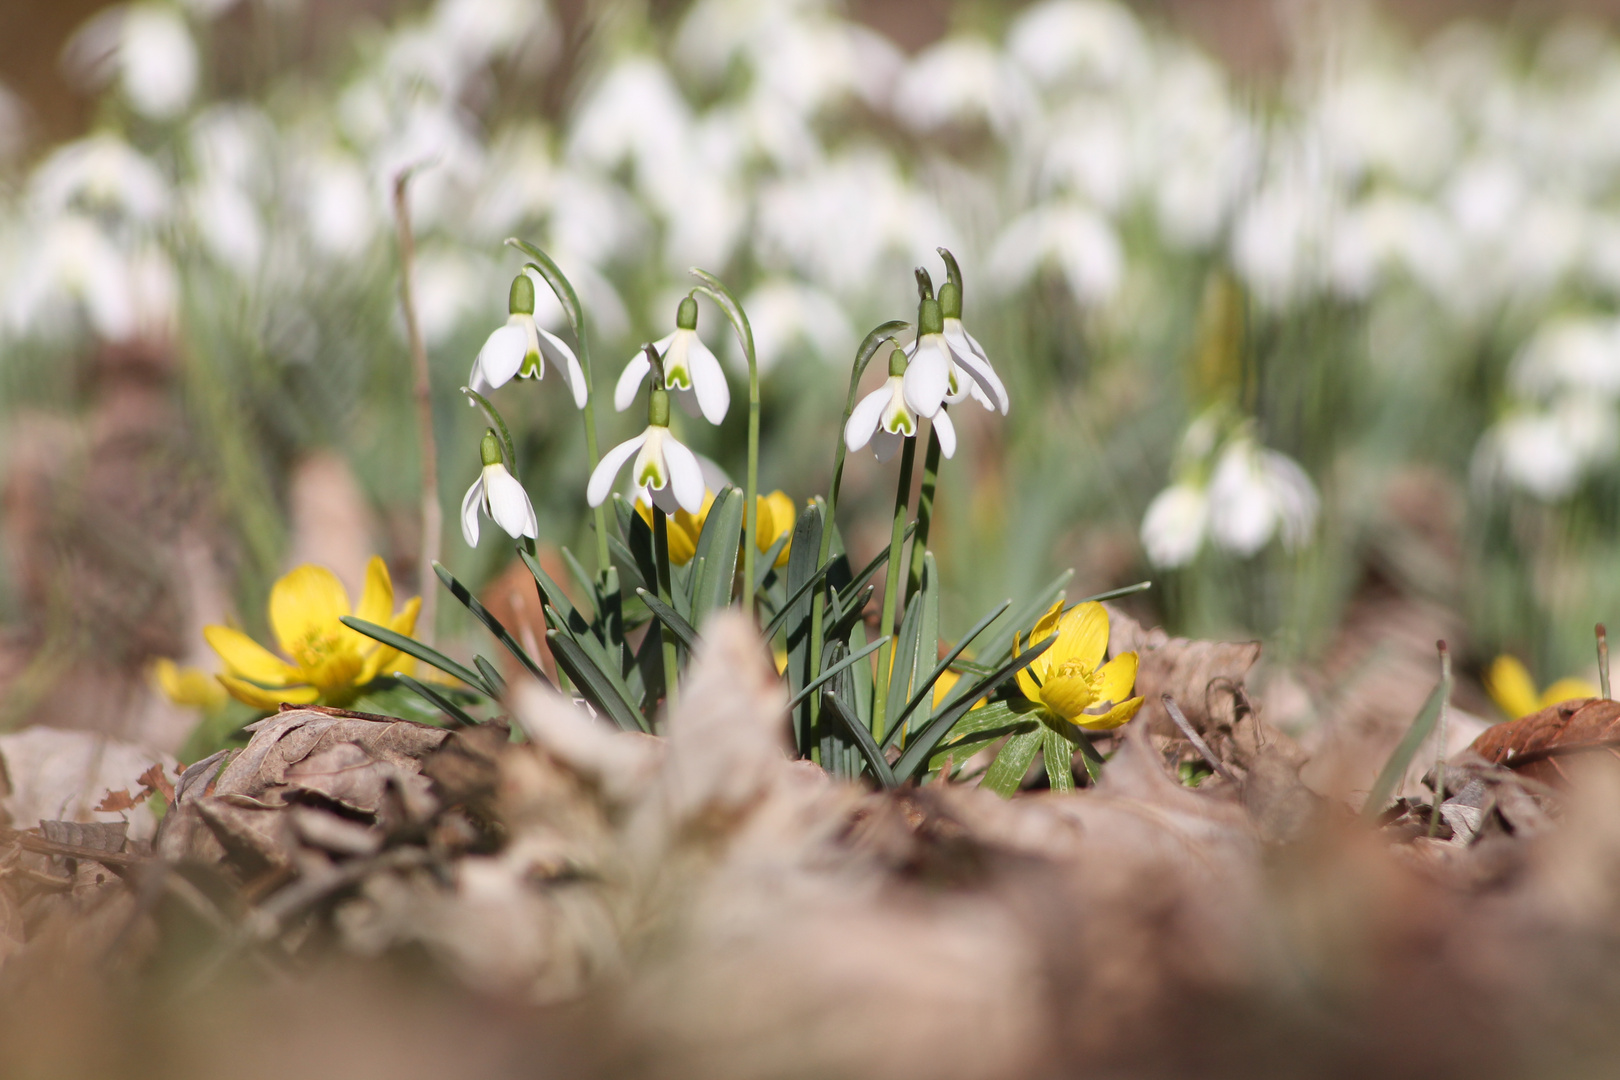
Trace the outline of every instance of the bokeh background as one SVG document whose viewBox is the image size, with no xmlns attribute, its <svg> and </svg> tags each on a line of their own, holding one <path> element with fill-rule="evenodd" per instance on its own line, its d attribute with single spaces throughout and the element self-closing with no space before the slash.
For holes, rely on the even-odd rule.
<svg viewBox="0 0 1620 1080">
<path fill-rule="evenodd" d="M 764 373 L 762 484 L 802 499 L 826 489 L 852 350 L 871 325 L 915 314 L 914 265 L 943 277 L 936 246 L 955 251 L 967 281 L 965 319 L 1009 384 L 1010 417 L 957 408 L 962 448 L 945 473 L 934 541 L 949 587 L 947 630 L 1073 566 L 1073 596 L 1151 578 L 1136 611 L 1182 635 L 1265 639 L 1265 669 L 1253 682 L 1273 722 L 1298 733 L 1399 731 L 1434 683 L 1433 641 L 1448 638 L 1465 677 L 1458 703 L 1499 720 L 1476 678 L 1499 653 L 1520 656 L 1541 683 L 1592 670 L 1592 624 L 1620 613 L 1620 66 L 1619 4 L 1044 0 L 1030 5 L 920 0 L 705 0 L 646 3 L 504 0 L 155 0 L 119 5 L 6 1 L 0 10 L 0 722 L 100 728 L 167 749 L 182 748 L 199 715 L 153 691 L 150 665 L 162 656 L 213 670 L 200 627 L 230 620 L 263 637 L 263 599 L 275 576 L 302 560 L 332 565 L 356 595 L 367 556 L 381 552 L 408 593 L 421 572 L 420 465 L 390 188 L 410 165 L 417 305 L 432 370 L 446 564 L 514 608 L 502 545 L 466 549 L 453 524 L 461 493 L 476 474 L 480 419 L 457 392 L 484 337 L 504 320 L 514 234 L 543 245 L 581 288 L 603 395 L 639 342 L 666 334 L 693 264 L 723 275 L 751 313 Z M 546 543 L 589 554 L 579 417 L 555 378 L 502 390 Z M 851 548 L 872 552 L 885 540 L 893 471 L 854 457 L 839 514 Z M 717 429 L 688 425 L 697 449 L 741 476 L 745 409 Z M 436 637 L 454 655 L 477 640 L 458 605 L 440 605 Z M 700 328 L 744 388 L 738 351 L 717 311 L 704 307 Z M 604 446 L 640 426 L 604 407 Z"/>
</svg>

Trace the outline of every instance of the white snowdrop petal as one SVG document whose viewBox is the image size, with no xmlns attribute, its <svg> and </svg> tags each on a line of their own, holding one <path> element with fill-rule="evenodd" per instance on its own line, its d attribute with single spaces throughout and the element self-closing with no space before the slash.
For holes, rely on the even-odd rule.
<svg viewBox="0 0 1620 1080">
<path fill-rule="evenodd" d="M 520 326 L 507 324 L 492 332 L 479 353 L 475 365 L 475 370 L 480 372 L 489 388 L 498 388 L 512 379 L 521 367 L 528 345 L 524 331 Z"/>
<path fill-rule="evenodd" d="M 492 520 L 513 538 L 536 535 L 535 518 L 528 496 L 519 482 L 503 466 L 498 464 L 485 467 L 483 480 L 489 512 Z"/>
<path fill-rule="evenodd" d="M 730 392 L 722 367 L 712 351 L 694 334 L 689 345 L 687 361 L 693 384 L 693 389 L 703 416 L 712 424 L 718 425 L 724 418 L 729 408 Z"/>
<path fill-rule="evenodd" d="M 477 547 L 480 533 L 480 523 L 478 517 L 482 502 L 483 481 L 481 473 L 466 492 L 461 507 L 461 525 L 464 539 L 469 547 Z"/>
<path fill-rule="evenodd" d="M 886 462 L 892 459 L 903 443 L 906 437 L 879 429 L 872 437 L 872 445 L 874 454 L 879 462 Z"/>
<path fill-rule="evenodd" d="M 646 379 L 650 368 L 650 363 L 644 351 L 638 351 L 626 365 L 616 385 L 614 396 L 615 411 L 625 411 L 635 400 L 643 383 Z"/>
<path fill-rule="evenodd" d="M 953 457 L 956 449 L 956 436 L 953 424 L 947 412 L 942 409 L 932 420 L 934 430 L 938 437 L 941 451 L 945 458 L 949 459 Z"/>
<path fill-rule="evenodd" d="M 647 439 L 647 433 L 643 433 L 614 447 L 605 454 L 592 474 L 588 483 L 587 499 L 590 506 L 599 506 L 605 501 L 612 488 L 615 477 L 627 460 L 639 450 Z"/>
<path fill-rule="evenodd" d="M 583 409 L 588 401 L 588 389 L 582 368 L 574 352 L 564 340 L 541 327 L 536 323 L 536 328 L 539 334 L 542 354 L 550 359 L 564 371 L 577 407 Z"/>
<path fill-rule="evenodd" d="M 919 339 L 915 353 L 903 376 L 905 400 L 911 410 L 925 417 L 932 417 L 938 410 L 949 388 L 950 358 L 940 344 L 930 340 L 935 334 Z"/>
<path fill-rule="evenodd" d="M 996 406 L 1005 416 L 1009 409 L 1008 395 L 1002 382 L 995 372 L 982 351 L 961 326 L 959 320 L 950 320 L 954 325 L 946 324 L 945 337 L 958 364 L 995 400 Z"/>
<path fill-rule="evenodd" d="M 702 509 L 705 487 L 701 468 L 694 453 L 671 435 L 663 440 L 664 461 L 669 475 L 669 486 L 680 506 L 695 515 Z"/>
<path fill-rule="evenodd" d="M 1149 505 L 1141 527 L 1141 540 L 1151 562 L 1160 568 L 1173 568 L 1185 565 L 1195 557 L 1202 544 L 1208 521 L 1208 498 L 1202 489 L 1189 484 L 1175 484 L 1159 493 Z"/>
<path fill-rule="evenodd" d="M 870 441 L 879 427 L 884 409 L 890 397 L 890 392 L 886 386 L 867 395 L 857 404 L 845 426 L 844 435 L 846 447 L 850 451 L 857 451 Z"/>
</svg>

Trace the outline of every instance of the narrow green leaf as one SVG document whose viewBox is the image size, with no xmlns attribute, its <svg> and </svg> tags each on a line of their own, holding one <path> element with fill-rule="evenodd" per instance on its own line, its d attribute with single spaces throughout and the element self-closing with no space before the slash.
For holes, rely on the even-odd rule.
<svg viewBox="0 0 1620 1080">
<path fill-rule="evenodd" d="M 921 693 L 931 685 L 930 675 L 939 660 L 939 613 L 940 593 L 937 563 L 931 551 L 924 551 L 923 568 L 918 587 L 922 598 L 916 648 L 908 672 L 908 696 Z M 901 714 L 908 711 L 905 706 L 896 703 L 895 710 L 887 713 L 892 719 L 888 722 L 895 728 L 901 727 L 905 722 Z"/>
<path fill-rule="evenodd" d="M 1074 789 L 1073 766 L 1074 747 L 1060 733 L 1042 724 L 1044 763 L 1050 787 L 1054 792 L 1068 792 Z"/>
<path fill-rule="evenodd" d="M 857 651 L 851 654 L 825 670 L 815 679 L 794 695 L 787 704 L 790 710 L 796 706 L 811 693 L 879 648 L 889 638 L 885 636 Z"/>
<path fill-rule="evenodd" d="M 981 781 L 979 786 L 1009 799 L 1019 788 L 1037 751 L 1042 748 L 1046 729 L 1043 724 L 1037 724 L 1033 729 L 1013 735 L 1004 745 Z"/>
<path fill-rule="evenodd" d="M 842 701 L 834 694 L 824 692 L 823 703 L 829 713 L 839 721 L 840 725 L 860 752 L 874 776 L 885 789 L 892 789 L 898 786 L 898 780 L 870 732 L 858 719 L 850 715 Z"/>
<path fill-rule="evenodd" d="M 744 495 L 734 488 L 727 488 L 716 499 L 705 522 L 699 541 L 698 550 L 704 561 L 702 572 L 697 577 L 693 593 L 693 622 L 701 627 L 711 612 L 729 606 L 744 527 Z"/>
<path fill-rule="evenodd" d="M 495 696 L 493 688 L 485 683 L 480 675 L 425 644 L 387 628 L 352 616 L 341 616 L 343 624 L 360 633 L 381 642 L 453 676 L 486 696 Z"/>
<path fill-rule="evenodd" d="M 827 563 L 818 568 L 815 575 L 794 585 L 790 583 L 788 587 L 789 593 L 780 612 L 766 627 L 762 634 L 767 640 L 774 636 L 798 601 L 802 600 L 819 581 L 828 574 L 839 561 L 839 557 L 830 557 Z M 869 564 L 851 578 L 850 587 L 862 583 L 886 563 L 889 556 L 889 550 L 886 546 Z M 907 526 L 905 537 L 909 537 L 916 527 L 914 522 Z M 797 551 L 797 538 L 793 542 Z M 792 565 L 792 556 L 790 555 L 790 570 Z M 847 586 L 843 591 L 848 592 Z"/>
<path fill-rule="evenodd" d="M 928 770 L 933 771 L 942 767 L 946 756 L 951 756 L 956 764 L 960 765 L 986 746 L 1012 734 L 1029 729 L 1040 722 L 1029 715 L 1035 710 L 1030 706 L 1018 707 L 1008 701 L 997 701 L 970 711 L 957 723 L 935 751 L 930 760 Z"/>
<path fill-rule="evenodd" d="M 598 584 L 568 548 L 563 546 L 560 551 L 566 566 L 587 599 L 586 602 L 590 605 L 589 620 L 593 624 L 598 621 L 600 610 L 597 605 L 597 592 Z"/>
<path fill-rule="evenodd" d="M 914 667 L 922 618 L 923 595 L 920 591 L 911 596 L 908 600 L 896 639 L 886 691 L 887 697 L 885 716 L 896 717 L 911 693 L 911 675 Z M 889 723 L 891 731 L 901 725 L 896 720 Z M 880 670 L 878 676 L 881 681 L 885 673 Z"/>
<path fill-rule="evenodd" d="M 1444 703 L 1449 697 L 1452 689 L 1450 678 L 1443 676 L 1415 717 L 1402 739 L 1393 751 L 1375 780 L 1362 809 L 1362 817 L 1366 820 L 1374 820 L 1383 812 L 1403 780 L 1419 748 L 1434 730 Z"/>
<path fill-rule="evenodd" d="M 466 726 L 476 726 L 480 722 L 438 690 L 409 676 L 397 675 L 393 676 L 402 684 L 439 709 L 454 720 Z"/>
<path fill-rule="evenodd" d="M 489 661 L 481 655 L 474 654 L 474 665 L 494 692 L 493 696 L 498 699 L 504 699 L 507 688 L 504 678 L 500 675 Z"/>
<path fill-rule="evenodd" d="M 1152 587 L 1152 581 L 1144 581 L 1131 585 L 1111 590 L 1085 597 L 1075 601 L 1076 605 L 1089 602 L 1102 602 L 1146 591 Z"/>
<path fill-rule="evenodd" d="M 609 536 L 608 545 L 619 572 L 624 575 L 624 583 L 634 589 L 647 587 L 648 583 L 643 579 L 634 557 L 624 542 L 617 537 Z"/>
<path fill-rule="evenodd" d="M 757 563 L 755 578 L 756 591 L 763 590 L 776 569 L 776 562 L 782 550 L 791 541 L 791 531 L 783 533 L 761 557 L 761 562 Z"/>
<path fill-rule="evenodd" d="M 435 573 L 451 594 L 469 610 L 531 674 L 550 687 L 551 682 L 535 658 L 531 657 L 496 617 L 485 608 L 477 598 L 441 564 L 436 561 L 432 565 Z"/>
<path fill-rule="evenodd" d="M 964 695 L 921 730 L 916 737 L 908 742 L 902 755 L 895 767 L 896 775 L 904 779 L 913 776 L 924 765 L 939 742 L 978 699 L 986 695 L 1034 661 L 1056 641 L 1056 635 L 1050 635 L 1039 643 L 1031 646 L 978 682 Z"/>
<path fill-rule="evenodd" d="M 598 712 L 608 717 L 624 731 L 648 731 L 648 727 L 632 704 L 621 695 L 606 675 L 584 651 L 562 630 L 553 629 L 547 634 L 554 658 L 580 692 Z"/>
<path fill-rule="evenodd" d="M 591 630 L 591 626 L 574 607 L 563 589 L 540 565 L 537 558 L 519 546 L 517 553 L 531 573 L 542 595 L 543 602 L 556 610 L 565 624 L 576 637 Z"/>
<path fill-rule="evenodd" d="M 898 737 L 905 719 L 926 700 L 931 700 L 935 683 L 957 659 L 967 646 L 1010 606 L 1011 600 L 1005 600 L 966 632 L 949 653 L 942 659 L 919 685 L 901 713 L 895 719 L 895 727 L 890 733 L 886 745 Z M 941 708 L 946 708 L 954 703 L 956 689 L 966 690 L 966 680 L 961 680 L 950 695 L 941 702 Z M 981 674 L 989 674 L 988 669 Z"/>
<path fill-rule="evenodd" d="M 780 617 L 786 632 L 787 672 L 790 689 L 795 693 L 804 687 L 810 676 L 810 616 L 809 587 L 818 577 L 816 565 L 824 525 L 820 503 L 812 503 L 803 510 L 796 521 L 786 579 L 787 588 L 796 598 L 786 605 Z M 796 745 L 802 754 L 808 752 L 815 734 L 810 729 L 812 705 L 805 703 L 797 709 L 793 727 Z"/>
<path fill-rule="evenodd" d="M 637 595 L 659 619 L 664 621 L 686 649 L 690 652 L 695 650 L 700 639 L 697 631 L 672 608 L 653 594 L 644 589 L 637 589 Z"/>
<path fill-rule="evenodd" d="M 828 642 L 843 640 L 852 628 L 863 620 L 865 610 L 875 593 L 875 585 L 868 585 L 847 608 L 842 609 L 841 612 L 828 628 L 824 636 Z"/>
</svg>

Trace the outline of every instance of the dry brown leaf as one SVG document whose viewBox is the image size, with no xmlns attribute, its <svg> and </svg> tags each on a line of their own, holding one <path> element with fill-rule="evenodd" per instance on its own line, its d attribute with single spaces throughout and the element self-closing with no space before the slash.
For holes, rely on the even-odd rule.
<svg viewBox="0 0 1620 1080">
<path fill-rule="evenodd" d="M 1597 698 L 1566 701 L 1513 721 L 1488 728 L 1476 738 L 1470 748 L 1491 763 L 1505 766 L 1542 783 L 1560 785 L 1568 781 L 1568 772 L 1559 759 L 1575 754 L 1599 751 L 1620 754 L 1620 702 Z"/>
<path fill-rule="evenodd" d="M 1161 695 L 1170 695 L 1201 734 L 1235 721 L 1237 693 L 1260 654 L 1260 642 L 1213 642 L 1170 637 L 1162 628 L 1146 629 L 1124 612 L 1108 604 L 1110 624 L 1109 656 L 1135 650 L 1139 659 L 1136 693 L 1146 699 L 1140 713 L 1154 735 L 1175 735 L 1177 730 L 1160 700 Z"/>
<path fill-rule="evenodd" d="M 175 789 L 167 777 L 163 764 L 159 762 L 154 764 L 138 778 L 144 789 L 148 792 L 154 792 L 162 795 L 166 804 L 172 805 L 175 797 Z"/>
<path fill-rule="evenodd" d="M 127 789 L 122 789 L 115 791 L 109 791 L 98 804 L 94 807 L 94 811 L 100 813 L 119 813 L 133 809 L 137 804 L 137 800 L 131 797 Z"/>
</svg>

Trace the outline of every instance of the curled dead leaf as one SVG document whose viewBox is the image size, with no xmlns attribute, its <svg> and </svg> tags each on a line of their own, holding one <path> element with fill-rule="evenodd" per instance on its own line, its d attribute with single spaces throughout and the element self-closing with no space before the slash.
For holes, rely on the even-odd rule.
<svg viewBox="0 0 1620 1080">
<path fill-rule="evenodd" d="M 1504 766 L 1534 780 L 1557 786 L 1567 783 L 1570 777 L 1560 759 L 1581 753 L 1603 752 L 1620 755 L 1620 702 L 1598 698 L 1566 701 L 1513 721 L 1488 728 L 1475 739 L 1470 749 L 1491 763 Z"/>
</svg>

